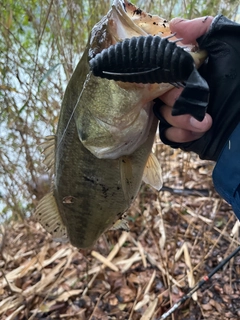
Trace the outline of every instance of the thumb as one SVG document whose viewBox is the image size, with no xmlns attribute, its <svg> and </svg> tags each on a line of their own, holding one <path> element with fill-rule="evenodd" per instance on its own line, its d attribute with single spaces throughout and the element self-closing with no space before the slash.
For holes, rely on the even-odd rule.
<svg viewBox="0 0 240 320">
<path fill-rule="evenodd" d="M 205 17 L 198 18 L 191 20 L 187 20 L 180 18 L 175 18 L 170 21 L 170 28 L 173 33 L 176 33 L 176 37 L 180 38 L 184 38 L 183 39 L 182 43 L 187 44 L 194 44 L 196 43 L 196 39 L 201 36 L 207 32 L 212 22 L 213 18 L 212 16 L 209 16 Z"/>
</svg>

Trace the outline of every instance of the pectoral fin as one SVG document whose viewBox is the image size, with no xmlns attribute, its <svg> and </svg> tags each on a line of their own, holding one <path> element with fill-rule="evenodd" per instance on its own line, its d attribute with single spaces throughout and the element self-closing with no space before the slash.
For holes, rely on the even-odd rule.
<svg viewBox="0 0 240 320">
<path fill-rule="evenodd" d="M 40 145 L 42 147 L 44 156 L 45 158 L 43 161 L 43 162 L 51 173 L 53 173 L 52 172 L 54 168 L 55 150 L 55 142 L 56 140 L 54 135 L 50 135 L 50 136 L 45 137 L 45 141 Z"/>
<path fill-rule="evenodd" d="M 154 154 L 152 153 L 151 153 L 147 161 L 146 165 L 144 169 L 143 177 L 143 181 L 147 184 L 151 185 L 154 188 L 158 190 L 160 190 L 161 189 L 163 184 L 162 177 L 162 172 L 161 167 L 158 160 Z"/>
<path fill-rule="evenodd" d="M 123 156 L 119 159 L 120 163 L 120 168 L 121 182 L 124 195 L 125 199 L 129 202 L 127 203 L 131 203 L 133 194 L 132 195 L 133 181 L 133 176 L 131 159 L 127 156 Z"/>
<path fill-rule="evenodd" d="M 55 198 L 52 192 L 50 192 L 45 196 L 41 199 L 36 209 L 35 214 L 37 220 L 53 237 L 56 240 L 64 242 L 67 240 L 67 232 L 66 228 L 63 223 L 59 213 Z"/>
<path fill-rule="evenodd" d="M 129 227 L 128 223 L 126 219 L 122 218 L 122 219 L 117 220 L 114 224 L 110 229 L 111 230 L 120 230 L 129 232 Z"/>
</svg>

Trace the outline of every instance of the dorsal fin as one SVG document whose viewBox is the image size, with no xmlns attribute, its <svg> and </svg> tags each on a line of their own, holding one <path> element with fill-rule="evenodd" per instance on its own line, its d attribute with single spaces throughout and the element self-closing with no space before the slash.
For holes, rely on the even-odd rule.
<svg viewBox="0 0 240 320">
<path fill-rule="evenodd" d="M 56 201 L 52 191 L 42 198 L 37 206 L 35 213 L 36 218 L 39 223 L 52 235 L 55 240 L 65 242 L 67 241 L 67 232 L 66 228 L 63 223 L 59 213 Z"/>
<path fill-rule="evenodd" d="M 154 154 L 152 153 L 151 153 L 147 161 L 146 165 L 144 169 L 143 177 L 143 181 L 147 184 L 149 184 L 154 188 L 158 190 L 160 190 L 161 189 L 163 184 L 162 177 L 162 172 L 161 167 L 158 160 Z"/>
<path fill-rule="evenodd" d="M 50 173 L 53 173 L 54 168 L 55 152 L 55 143 L 56 139 L 55 135 L 51 135 L 46 137 L 45 136 L 45 141 L 42 143 L 40 145 L 43 151 L 42 151 L 44 155 L 45 158 L 44 158 L 43 162 L 46 166 Z"/>
<path fill-rule="evenodd" d="M 129 230 L 129 226 L 128 223 L 126 219 L 122 218 L 122 219 L 117 220 L 114 224 L 110 229 L 111 230 L 120 230 L 129 232 L 130 228 Z"/>
</svg>

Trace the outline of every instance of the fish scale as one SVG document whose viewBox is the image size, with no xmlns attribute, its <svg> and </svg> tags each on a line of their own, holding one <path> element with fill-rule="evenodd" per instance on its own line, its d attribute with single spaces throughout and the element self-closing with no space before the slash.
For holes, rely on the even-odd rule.
<svg viewBox="0 0 240 320">
<path fill-rule="evenodd" d="M 115 215 L 111 214 L 114 210 L 114 206 L 118 206 L 118 212 L 124 213 L 128 206 L 122 200 L 124 196 L 120 183 L 120 174 L 118 160 L 100 160 L 95 157 L 83 146 L 78 137 L 78 133 L 74 121 L 71 121 L 59 149 L 57 160 L 59 156 L 59 166 L 55 168 L 56 172 L 62 172 L 65 174 L 57 174 L 55 180 L 54 194 L 59 210 L 62 214 L 63 223 L 66 225 L 68 234 L 71 242 L 75 246 L 83 248 L 91 246 L 96 236 L 98 237 L 106 230 L 109 225 L 113 225 L 116 219 Z M 107 186 L 112 176 L 118 176 L 119 183 L 112 186 Z M 71 196 L 74 198 L 73 203 L 65 204 L 61 200 L 66 196 Z M 111 169 L 102 171 L 102 164 L 108 168 L 111 167 Z M 67 155 L 69 155 L 65 162 L 61 159 Z M 59 127 L 57 134 L 62 135 Z M 108 220 L 108 224 L 103 224 Z M 97 209 L 98 214 L 95 213 Z M 112 195 L 114 192 L 114 198 Z"/>
</svg>

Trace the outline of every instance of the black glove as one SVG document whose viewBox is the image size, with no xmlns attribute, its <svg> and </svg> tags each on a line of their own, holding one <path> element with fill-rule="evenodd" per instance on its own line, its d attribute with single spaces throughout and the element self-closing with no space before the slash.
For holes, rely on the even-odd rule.
<svg viewBox="0 0 240 320">
<path fill-rule="evenodd" d="M 180 148 L 185 151 L 192 151 L 198 154 L 201 159 L 217 160 L 220 153 L 227 140 L 237 125 L 240 121 L 240 24 L 231 21 L 223 16 L 216 16 L 213 21 L 209 30 L 206 34 L 197 39 L 200 49 L 205 49 L 208 53 L 208 59 L 204 65 L 199 69 L 200 74 L 208 83 L 210 90 L 210 97 L 207 112 L 213 117 L 213 123 L 211 128 L 200 139 L 186 143 L 177 143 L 167 140 L 164 134 L 166 129 L 172 126 L 164 120 L 159 111 L 159 106 L 155 105 L 155 114 L 160 120 L 160 137 L 162 142 L 174 148 Z"/>
</svg>

